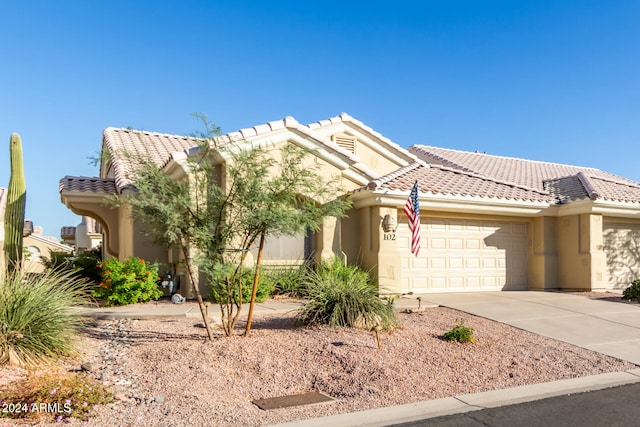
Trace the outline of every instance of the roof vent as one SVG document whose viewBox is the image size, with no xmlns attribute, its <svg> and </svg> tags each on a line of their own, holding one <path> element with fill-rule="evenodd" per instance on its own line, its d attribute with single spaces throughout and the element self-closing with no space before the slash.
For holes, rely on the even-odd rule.
<svg viewBox="0 0 640 427">
<path fill-rule="evenodd" d="M 357 139 L 356 136 L 351 135 L 344 133 L 337 133 L 332 135 L 331 136 L 331 140 L 344 149 L 350 152 L 355 154 L 355 147 Z"/>
</svg>

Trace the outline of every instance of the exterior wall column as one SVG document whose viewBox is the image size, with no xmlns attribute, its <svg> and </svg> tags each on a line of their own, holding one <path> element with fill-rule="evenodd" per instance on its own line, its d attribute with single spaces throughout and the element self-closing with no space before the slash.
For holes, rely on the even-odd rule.
<svg viewBox="0 0 640 427">
<path fill-rule="evenodd" d="M 134 255 L 134 221 L 132 215 L 131 209 L 126 203 L 118 208 L 118 243 L 119 241 L 118 250 L 118 257 L 121 262 Z"/>
<path fill-rule="evenodd" d="M 566 290 L 604 291 L 606 287 L 606 255 L 603 249 L 603 224 L 602 215 L 588 213 L 561 217 L 558 221 L 558 229 L 557 242 L 559 257 L 559 280 L 561 289 Z"/>
<path fill-rule="evenodd" d="M 552 217 L 537 217 L 529 227 L 531 239 L 531 245 L 529 255 L 529 262 L 528 281 L 530 290 L 550 290 L 559 288 L 558 279 L 558 255 L 556 241 L 556 218 Z"/>
<path fill-rule="evenodd" d="M 396 232 L 398 221 L 397 215 L 399 210 L 395 207 L 372 207 L 371 210 L 372 217 L 370 222 L 373 252 L 376 253 L 376 264 L 370 274 L 378 286 L 380 295 L 391 294 L 401 294 L 401 257 L 397 247 Z"/>
<path fill-rule="evenodd" d="M 582 214 L 580 217 L 580 252 L 588 255 L 589 259 L 589 280 L 590 290 L 595 291 L 606 291 L 606 283 L 607 259 L 603 247 L 604 236 L 603 235 L 603 219 L 601 214 Z"/>
<path fill-rule="evenodd" d="M 346 261 L 346 254 L 342 251 L 340 233 L 341 222 L 338 217 L 329 216 L 324 218 L 319 231 L 316 236 L 317 237 L 316 246 L 316 254 L 314 258 L 317 264 L 336 256 L 338 256 Z"/>
</svg>

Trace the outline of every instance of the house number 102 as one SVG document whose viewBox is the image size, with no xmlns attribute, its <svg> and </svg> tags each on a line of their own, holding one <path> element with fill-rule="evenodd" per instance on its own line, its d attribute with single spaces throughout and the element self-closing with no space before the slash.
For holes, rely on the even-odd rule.
<svg viewBox="0 0 640 427">
<path fill-rule="evenodd" d="M 383 240 L 387 241 L 392 240 L 396 241 L 396 234 L 394 233 L 384 233 L 383 236 Z"/>
</svg>

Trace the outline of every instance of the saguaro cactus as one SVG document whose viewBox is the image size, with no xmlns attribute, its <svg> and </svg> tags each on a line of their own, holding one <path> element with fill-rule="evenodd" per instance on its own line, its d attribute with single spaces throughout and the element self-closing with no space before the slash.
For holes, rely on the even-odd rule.
<svg viewBox="0 0 640 427">
<path fill-rule="evenodd" d="M 26 191 L 23 163 L 23 152 L 21 138 L 17 133 L 12 133 L 10 140 L 10 176 L 4 222 L 5 236 L 4 250 L 5 252 L 6 266 L 9 272 L 19 269 L 22 260 L 24 219 L 25 219 Z"/>
</svg>

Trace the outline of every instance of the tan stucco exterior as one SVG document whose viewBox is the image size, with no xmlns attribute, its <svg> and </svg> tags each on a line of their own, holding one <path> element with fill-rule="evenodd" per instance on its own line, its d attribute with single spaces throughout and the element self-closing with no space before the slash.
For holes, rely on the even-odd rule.
<svg viewBox="0 0 640 427">
<path fill-rule="evenodd" d="M 45 238 L 39 235 L 32 234 L 23 238 L 23 246 L 26 250 L 25 257 L 23 261 L 23 271 L 27 273 L 45 273 L 45 267 L 42 261 L 43 258 L 50 258 L 51 252 L 73 253 L 73 249 L 70 246 L 58 243 L 48 238 Z"/>
<path fill-rule="evenodd" d="M 266 264 L 296 264 L 311 256 L 316 262 L 336 255 L 367 270 L 383 294 L 398 294 L 412 290 L 408 277 L 437 266 L 444 270 L 438 279 L 446 290 L 485 289 L 576 290 L 602 290 L 622 287 L 621 282 L 611 277 L 619 271 L 611 267 L 612 259 L 628 263 L 637 261 L 632 253 L 616 258 L 611 241 L 636 233 L 640 243 L 640 211 L 637 203 L 608 201 L 592 192 L 588 198 L 553 203 L 547 190 L 534 190 L 540 198 L 484 197 L 466 193 L 427 192 L 420 194 L 424 238 L 419 260 L 408 259 L 406 216 L 402 212 L 408 196 L 407 188 L 386 187 L 381 184 L 385 175 L 399 176 L 415 164 L 431 167 L 418 158 L 357 121 L 341 119 L 303 127 L 289 117 L 281 122 L 243 130 L 229 136 L 237 150 L 249 146 L 266 147 L 277 161 L 284 143 L 309 149 L 312 154 L 307 161 L 316 165 L 325 179 L 337 179 L 341 188 L 334 197 L 349 194 L 354 204 L 346 219 L 326 218 L 318 232 L 311 235 L 268 240 Z M 100 222 L 105 236 L 105 255 L 123 259 L 132 255 L 173 266 L 181 277 L 181 292 L 188 298 L 193 296 L 191 285 L 180 264 L 182 257 L 178 250 L 158 247 L 142 234 L 143 225 L 134 223 L 127 207 L 110 208 L 103 205 L 107 193 L 65 190 L 61 193 L 63 202 L 77 214 L 91 216 Z M 188 179 L 185 169 L 186 152 L 173 153 L 162 165 L 166 173 L 175 179 Z M 459 269 L 484 263 L 496 271 L 495 277 L 468 278 Z M 101 177 L 118 179 L 116 170 L 108 158 L 101 166 Z M 226 184 L 226 166 L 229 159 L 219 154 L 219 183 L 224 188 Z M 429 231 L 441 226 L 441 248 L 429 240 Z M 459 234 L 465 227 L 472 231 L 470 237 L 448 240 L 447 229 Z M 487 186 L 496 185 L 496 180 L 483 178 Z M 460 283 L 459 289 L 445 288 L 453 283 Z M 430 289 L 426 278 L 420 289 Z M 251 264 L 255 254 L 254 250 L 246 260 Z M 512 183 L 499 182 L 504 186 L 519 187 Z M 467 253 L 477 251 L 477 260 Z M 434 261 L 435 253 L 443 259 Z"/>
</svg>

